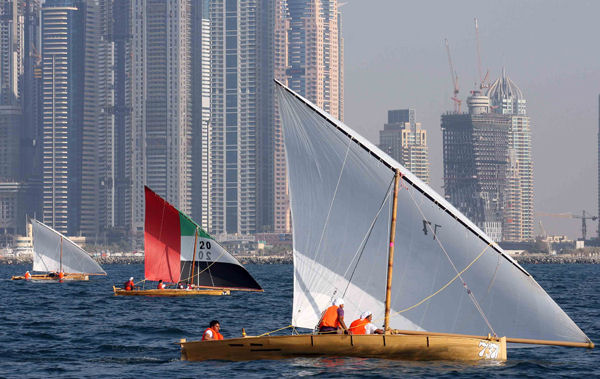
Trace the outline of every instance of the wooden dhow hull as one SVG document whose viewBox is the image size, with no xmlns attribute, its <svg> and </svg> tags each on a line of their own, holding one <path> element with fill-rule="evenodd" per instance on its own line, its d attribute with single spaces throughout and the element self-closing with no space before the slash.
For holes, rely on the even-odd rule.
<svg viewBox="0 0 600 379">
<path fill-rule="evenodd" d="M 198 296 L 200 295 L 217 296 L 223 296 L 230 295 L 230 290 L 226 289 L 209 289 L 205 288 L 188 290 L 184 289 L 150 289 L 132 290 L 128 291 L 124 289 L 113 286 L 113 291 L 116 296 L 141 296 L 164 297 Z"/>
<path fill-rule="evenodd" d="M 229 339 L 218 341 L 180 341 L 181 351 L 181 359 L 190 361 L 217 360 L 235 361 L 273 359 L 285 359 L 299 357 L 352 357 L 418 361 L 440 360 L 459 361 L 473 361 L 488 360 L 503 361 L 507 359 L 506 346 L 506 338 L 479 338 L 472 336 L 397 335 L 303 335 L 248 337 Z"/>
<path fill-rule="evenodd" d="M 59 275 L 39 274 L 32 274 L 30 278 L 26 280 L 25 276 L 12 276 L 10 280 L 21 280 L 44 281 L 89 281 L 89 274 L 69 273 L 65 273 L 62 279 L 57 276 Z"/>
</svg>

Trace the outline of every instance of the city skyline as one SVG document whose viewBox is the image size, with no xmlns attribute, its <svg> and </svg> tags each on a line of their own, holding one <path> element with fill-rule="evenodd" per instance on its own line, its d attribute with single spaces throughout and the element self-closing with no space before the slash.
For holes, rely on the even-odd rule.
<svg viewBox="0 0 600 379">
<path fill-rule="evenodd" d="M 442 195 L 442 142 L 438 116 L 452 109 L 452 86 L 443 38 L 449 39 L 455 69 L 459 75 L 460 97 L 464 104 L 477 79 L 477 59 L 473 18 L 479 18 L 482 63 L 492 79 L 499 77 L 503 66 L 522 90 L 528 102 L 528 114 L 531 119 L 534 164 L 535 212 L 578 213 L 583 209 L 592 214 L 597 211 L 596 148 L 598 118 L 597 102 L 600 82 L 599 53 L 590 48 L 600 31 L 594 15 L 600 13 L 600 4 L 590 1 L 571 3 L 556 1 L 521 2 L 509 1 L 498 3 L 467 1 L 459 4 L 435 2 L 435 13 L 430 3 L 379 1 L 375 8 L 371 3 L 350 0 L 343 6 L 345 49 L 345 122 L 374 143 L 378 140 L 378 131 L 385 120 L 387 110 L 400 106 L 418 109 L 420 120 L 428 132 L 431 186 Z M 581 237 L 581 223 L 575 219 L 543 217 L 544 226 L 550 234 L 566 234 L 572 238 Z M 397 14 L 411 14 L 401 23 L 397 22 Z M 535 216 L 534 235 L 540 234 Z M 587 228 L 595 231 L 597 223 Z"/>
<path fill-rule="evenodd" d="M 442 41 L 444 37 L 448 37 L 461 87 L 459 96 L 465 104 L 469 92 L 481 77 L 481 68 L 493 79 L 506 67 L 528 98 L 531 122 L 527 118 L 525 127 L 533 132 L 533 160 L 536 162 L 535 180 L 535 212 L 556 213 L 563 212 L 578 213 L 582 208 L 592 214 L 597 209 L 597 183 L 591 180 L 590 172 L 596 172 L 596 153 L 591 154 L 590 139 L 585 133 L 592 135 L 596 121 L 596 102 L 589 101 L 597 96 L 597 88 L 593 88 L 594 81 L 577 74 L 583 66 L 592 79 L 599 73 L 596 67 L 589 67 L 589 56 L 565 62 L 564 53 L 557 54 L 558 49 L 582 52 L 567 43 L 572 29 L 551 28 L 545 19 L 537 13 L 563 16 L 565 20 L 573 20 L 574 12 L 561 3 L 529 4 L 517 7 L 516 2 L 509 2 L 505 6 L 473 4 L 449 9 L 450 14 L 461 13 L 450 23 L 451 16 L 443 19 L 434 28 L 427 28 L 423 33 L 389 33 L 388 23 L 379 22 L 372 28 L 358 28 L 359 12 L 364 16 L 373 10 L 363 8 L 365 4 L 353 1 L 341 4 L 339 13 L 335 2 L 315 2 L 324 8 L 317 13 L 326 16 L 329 11 L 334 17 L 327 16 L 317 21 L 294 19 L 294 12 L 304 6 L 304 1 L 283 0 L 263 3 L 257 0 L 240 0 L 236 2 L 249 5 L 271 4 L 268 12 L 258 12 L 259 19 L 248 17 L 251 32 L 271 36 L 255 43 L 251 34 L 242 38 L 239 34 L 239 51 L 245 42 L 262 52 L 256 63 L 250 59 L 254 53 L 252 47 L 246 52 L 235 51 L 245 57 L 251 68 L 254 64 L 261 68 L 247 80 L 239 73 L 247 72 L 246 67 L 238 63 L 236 79 L 242 91 L 249 95 L 239 96 L 236 103 L 238 122 L 241 113 L 257 119 L 246 126 L 238 125 L 237 135 L 248 133 L 248 143 L 241 139 L 238 142 L 242 147 L 254 140 L 276 141 L 270 146 L 264 143 L 246 157 L 249 161 L 244 163 L 241 149 L 237 153 L 237 170 L 246 173 L 255 171 L 249 182 L 233 181 L 246 203 L 237 204 L 237 227 L 226 228 L 230 231 L 256 232 L 277 223 L 284 229 L 287 223 L 282 196 L 282 181 L 278 178 L 285 171 L 272 168 L 280 165 L 281 152 L 277 146 L 278 130 L 250 125 L 276 124 L 276 120 L 269 120 L 266 110 L 271 101 L 264 77 L 286 77 L 297 90 L 303 93 L 302 78 L 298 79 L 304 69 L 307 75 L 314 73 L 316 80 L 310 90 L 317 95 L 304 94 L 310 99 L 341 118 L 375 143 L 381 123 L 375 129 L 373 123 L 383 112 L 372 111 L 383 107 L 392 109 L 398 106 L 419 109 L 420 120 L 429 132 L 430 185 L 441 193 L 441 138 L 438 117 L 451 109 L 451 82 Z M 142 222 L 139 198 L 134 194 L 119 195 L 118 186 L 130 181 L 149 184 L 160 191 L 160 186 L 167 188 L 180 187 L 174 191 L 172 201 L 188 212 L 203 214 L 198 218 L 216 220 L 204 207 L 193 211 L 192 195 L 203 200 L 219 192 L 204 193 L 207 177 L 194 183 L 187 173 L 197 162 L 205 166 L 206 150 L 217 149 L 228 150 L 223 146 L 213 145 L 218 139 L 210 141 L 211 145 L 202 145 L 208 141 L 193 136 L 206 136 L 216 126 L 222 131 L 218 118 L 211 118 L 219 113 L 213 90 L 213 101 L 210 102 L 213 111 L 210 115 L 202 93 L 192 93 L 187 83 L 195 83 L 194 88 L 207 81 L 205 75 L 189 76 L 186 60 L 200 61 L 200 71 L 207 65 L 197 58 L 209 53 L 206 36 L 200 36 L 197 42 L 180 43 L 209 25 L 185 21 L 176 25 L 185 26 L 183 38 L 174 38 L 166 30 L 172 27 L 160 28 L 161 7 L 151 7 L 141 0 L 131 3 L 130 7 L 148 12 L 149 19 L 141 21 L 140 27 L 149 28 L 148 32 L 159 33 L 173 46 L 180 44 L 176 49 L 170 48 L 167 55 L 162 44 L 152 45 L 143 36 L 138 42 L 122 31 L 113 30 L 107 24 L 113 10 L 109 7 L 125 7 L 125 1 L 91 2 L 58 0 L 45 2 L 44 8 L 52 4 L 86 4 L 81 28 L 86 31 L 84 35 L 72 35 L 84 41 L 85 49 L 79 49 L 86 54 L 78 58 L 83 63 L 83 74 L 79 70 L 68 71 L 68 75 L 85 77 L 83 84 L 76 84 L 73 90 L 82 91 L 83 97 L 73 97 L 75 105 L 69 109 L 82 128 L 67 132 L 82 133 L 72 148 L 76 156 L 82 156 L 72 169 L 75 174 L 69 181 L 59 178 L 66 186 L 82 193 L 75 193 L 74 202 L 66 208 L 81 215 L 72 221 L 71 232 L 83 232 L 86 235 L 98 234 L 105 228 L 136 223 L 138 231 Z M 136 150 L 133 146 L 145 145 L 141 158 L 145 165 L 151 157 L 162 152 L 147 144 L 153 137 L 145 133 L 148 125 L 160 126 L 159 116 L 154 122 L 151 115 L 158 115 L 160 103 L 155 106 L 151 97 L 135 96 L 120 102 L 115 101 L 113 109 L 109 95 L 123 100 L 123 90 L 105 91 L 119 82 L 119 60 L 128 54 L 135 57 L 129 64 L 134 79 L 126 83 L 129 93 L 158 93 L 150 87 L 163 87 L 158 92 L 172 91 L 160 82 L 164 75 L 159 71 L 178 72 L 177 86 L 186 94 L 169 94 L 172 111 L 163 111 L 172 115 L 174 128 L 180 130 L 181 136 L 173 135 L 187 141 L 184 144 L 187 150 L 191 144 L 197 147 L 194 150 L 195 158 L 190 159 L 191 153 L 183 150 L 166 154 L 177 154 L 182 160 L 177 169 L 167 171 L 183 179 L 167 184 L 158 179 L 167 174 L 153 173 L 149 163 L 147 172 L 140 172 L 134 153 L 109 142 L 127 140 L 124 148 Z M 18 56 L 27 44 L 27 30 L 2 32 L 8 35 L 17 33 L 17 61 L 41 55 L 46 80 L 51 62 L 44 54 L 45 44 L 40 51 Z M 576 220 L 543 219 L 550 234 L 569 234 L 571 237 L 578 237 L 579 226 Z M 183 0 L 172 4 L 175 11 L 182 13 L 186 19 L 198 17 L 201 22 L 202 11 L 195 13 L 190 4 L 197 4 L 197 11 L 201 4 L 219 4 L 219 1 L 212 2 Z M 323 40 L 303 42 L 298 37 L 303 24 L 307 27 L 314 23 Z M 477 67 L 473 16 L 480 17 L 482 67 Z M 530 23 L 539 23 L 543 27 L 533 29 L 546 33 L 546 37 L 532 47 L 530 35 L 521 31 L 529 30 Z M 309 64 L 310 67 L 296 64 L 306 58 L 299 52 L 298 46 L 307 48 L 308 56 L 323 61 L 323 66 Z M 274 52 L 284 47 L 290 61 L 287 62 L 287 71 L 281 69 L 282 62 L 272 58 L 278 55 Z M 141 112 L 142 119 L 131 113 L 125 125 L 130 124 L 129 129 L 123 130 L 119 114 L 127 113 L 129 106 L 134 112 Z M 500 16 L 510 11 L 519 10 L 508 27 Z M 419 4 L 407 4 L 406 10 L 411 10 L 417 16 L 426 10 Z M 417 18 L 423 26 L 438 20 L 435 14 L 431 19 L 412 17 L 408 24 Z M 25 185 L 36 183 L 31 175 L 13 181 Z M 213 76 L 213 83 L 221 85 L 228 78 L 226 69 L 223 69 L 224 77 Z M 5 63 L 13 60 L 6 57 L 13 54 L 7 47 L 2 50 L 9 54 L 3 57 L 3 68 L 11 67 Z M 28 135 L 21 135 L 20 149 L 26 152 Z M 4 73 L 3 83 L 15 82 L 15 76 Z M 290 7 L 284 21 L 280 12 L 284 3 Z M 28 73 L 34 69 L 18 74 L 24 78 L 23 88 L 27 88 Z M 126 196 L 135 206 L 116 204 Z M 330 48 L 324 41 L 337 40 L 337 49 Z M 397 3 L 384 3 L 387 10 L 396 10 Z M 344 86 L 352 102 L 344 104 Z M 343 36 L 341 32 L 341 18 L 343 13 L 346 29 Z M 357 89 L 351 90 L 349 84 L 364 81 Z M 282 37 L 278 28 L 287 27 L 288 35 Z M 138 27 L 135 18 L 140 12 L 133 12 L 132 27 Z M 122 157 L 124 153 L 129 161 L 123 171 Z M 371 35 L 373 43 L 358 45 Z M 153 54 L 137 53 L 136 48 L 146 49 Z M 54 180 L 46 173 L 46 193 L 48 194 L 49 179 Z M 23 20 L 20 5 L 18 13 L 11 14 Z M 111 61 L 116 62 L 114 74 L 109 67 Z M 173 66 L 170 66 L 174 52 L 178 57 Z M 553 60 L 538 60 L 538 57 L 552 56 Z M 309 46 L 315 44 L 316 54 L 309 51 Z M 245 214 L 257 221 L 243 220 Z M 156 80 L 148 80 L 150 74 L 155 73 Z M 151 176 L 157 178 L 157 183 L 150 183 Z M 387 20 L 388 14 L 381 14 L 381 20 Z M 432 43 L 436 34 L 443 37 Z M 215 162 L 207 162 L 213 171 Z M 115 50 L 106 47 L 114 42 Z M 119 46 L 126 45 L 125 55 Z M 4 87 L 3 96 L 11 92 Z M 255 85 L 252 78 L 255 76 L 259 79 Z M 5 110 L 6 121 L 11 113 Z M 46 207 L 55 205 L 46 200 Z M 10 104 L 9 95 L 3 102 Z M 262 102 L 262 108 L 252 104 Z M 245 196 L 240 189 L 247 187 Z M 35 165 L 35 158 L 27 165 Z M 67 154 L 72 162 L 72 151 Z M 219 70 L 213 67 L 211 75 Z M 439 4 L 440 10 L 448 5 Z M 215 39 L 210 39 L 214 49 Z M 22 129 L 22 134 L 32 133 Z M 46 120 L 54 116 L 48 113 Z M 145 125 L 140 132 L 139 125 Z M 159 62 L 167 62 L 166 67 Z M 344 77 L 349 83 L 344 85 Z M 110 112 L 114 117 L 106 117 Z M 201 142 L 201 147 L 193 144 Z M 168 101 L 161 97 L 160 102 Z"/>
</svg>

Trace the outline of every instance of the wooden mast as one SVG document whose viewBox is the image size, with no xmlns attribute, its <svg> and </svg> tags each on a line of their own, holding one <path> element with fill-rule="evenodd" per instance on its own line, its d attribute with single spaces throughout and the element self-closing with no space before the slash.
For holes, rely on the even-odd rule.
<svg viewBox="0 0 600 379">
<path fill-rule="evenodd" d="M 399 186 L 400 173 L 399 169 L 396 169 L 394 179 L 394 189 L 392 209 L 392 216 L 390 230 L 390 239 L 388 259 L 387 282 L 386 291 L 384 329 L 387 334 L 389 327 L 389 323 L 391 303 L 391 290 L 393 270 L 394 247 L 395 241 L 396 222 L 397 212 L 397 198 Z"/>
<path fill-rule="evenodd" d="M 193 256 L 192 264 L 191 279 L 191 284 L 194 284 L 194 280 L 195 272 L 194 273 L 195 267 L 196 250 L 197 242 L 197 232 L 198 228 L 196 226 L 195 230 Z"/>
<path fill-rule="evenodd" d="M 63 271 L 62 263 L 63 251 L 63 238 L 61 234 L 60 241 L 60 266 L 59 273 Z"/>
</svg>

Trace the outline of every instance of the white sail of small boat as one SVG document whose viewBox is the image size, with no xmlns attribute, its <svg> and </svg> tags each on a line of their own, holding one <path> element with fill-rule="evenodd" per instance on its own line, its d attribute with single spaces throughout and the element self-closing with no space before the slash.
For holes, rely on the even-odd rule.
<svg viewBox="0 0 600 379">
<path fill-rule="evenodd" d="M 88 253 L 68 238 L 50 227 L 37 220 L 32 220 L 34 254 L 33 255 L 33 271 L 40 272 L 57 272 L 87 274 L 106 275 L 106 272 L 90 257 Z"/>
<path fill-rule="evenodd" d="M 318 323 L 322 313 L 337 296 L 346 300 L 346 320 L 352 320 L 365 310 L 371 310 L 377 323 L 383 323 L 384 315 L 394 180 L 397 173 L 400 177 L 397 195 L 397 216 L 391 294 L 390 327 L 395 329 L 481 335 L 492 335 L 532 339 L 591 343 L 585 334 L 536 282 L 531 275 L 477 227 L 442 197 L 397 162 L 346 125 L 335 119 L 283 85 L 278 83 L 276 90 L 282 122 L 287 162 L 293 231 L 294 277 L 294 290 L 292 326 L 313 329 Z"/>
</svg>

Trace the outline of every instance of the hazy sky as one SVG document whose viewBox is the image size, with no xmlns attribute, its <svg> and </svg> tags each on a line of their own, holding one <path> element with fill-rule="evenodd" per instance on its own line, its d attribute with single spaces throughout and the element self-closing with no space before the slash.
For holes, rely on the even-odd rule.
<svg viewBox="0 0 600 379">
<path fill-rule="evenodd" d="M 598 98 L 600 91 L 600 1 L 505 0 L 501 1 L 449 1 L 347 0 L 342 8 L 345 45 L 345 122 L 375 143 L 387 117 L 387 110 L 412 107 L 416 109 L 417 119 L 428 132 L 431 186 L 442 195 L 443 171 L 440 115 L 453 107 L 451 100 L 452 86 L 443 38 L 449 40 L 464 106 L 468 94 L 477 79 L 477 66 L 474 24 L 475 16 L 479 19 L 482 62 L 484 69 L 489 69 L 492 82 L 499 76 L 504 65 L 508 75 L 522 90 L 526 98 L 532 127 L 535 191 L 535 211 L 558 213 L 587 211 L 597 216 L 597 162 Z M 566 234 L 571 238 L 580 237 L 581 220 L 541 217 L 549 234 Z M 588 236 L 596 234 L 598 223 L 589 221 Z M 539 233 L 536 215 L 535 236 Z"/>
</svg>

